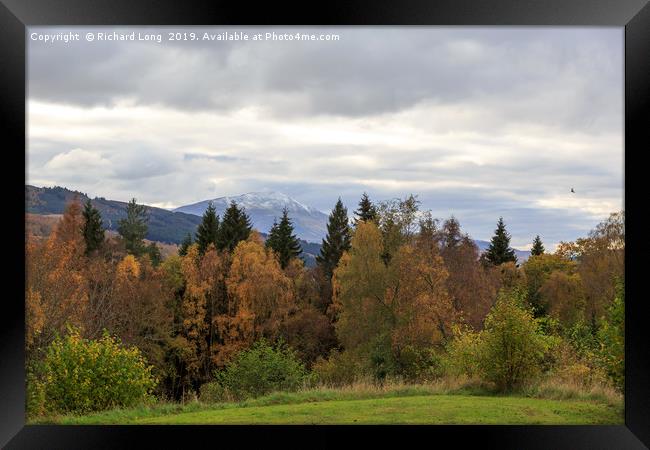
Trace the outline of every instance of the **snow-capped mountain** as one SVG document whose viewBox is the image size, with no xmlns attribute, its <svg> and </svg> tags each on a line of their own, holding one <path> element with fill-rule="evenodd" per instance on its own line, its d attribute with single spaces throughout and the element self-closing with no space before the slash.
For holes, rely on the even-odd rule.
<svg viewBox="0 0 650 450">
<path fill-rule="evenodd" d="M 263 233 L 268 233 L 272 226 L 274 221 L 281 218 L 283 208 L 287 208 L 289 216 L 293 223 L 296 236 L 309 242 L 320 243 L 325 236 L 327 231 L 326 227 L 328 216 L 319 210 L 303 204 L 285 194 L 276 192 L 254 192 L 231 197 L 225 196 L 175 208 L 173 212 L 181 212 L 201 216 L 207 208 L 209 201 L 213 202 L 218 215 L 222 218 L 231 201 L 236 202 L 239 207 L 243 207 L 250 218 L 254 228 Z"/>
</svg>

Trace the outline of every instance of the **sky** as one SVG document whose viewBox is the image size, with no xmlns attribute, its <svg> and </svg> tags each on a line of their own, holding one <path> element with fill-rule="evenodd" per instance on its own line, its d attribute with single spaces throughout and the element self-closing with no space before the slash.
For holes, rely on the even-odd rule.
<svg viewBox="0 0 650 450">
<path fill-rule="evenodd" d="M 364 190 L 375 201 L 417 194 L 421 208 L 442 219 L 454 215 L 473 238 L 489 240 L 501 215 L 516 247 L 526 249 L 538 233 L 548 248 L 586 235 L 596 224 L 623 207 L 623 28 L 519 27 L 378 27 L 300 28 L 192 27 L 188 28 L 30 27 L 28 31 L 28 118 L 27 183 L 39 186 L 63 186 L 96 196 L 125 201 L 134 197 L 143 203 L 168 209 L 217 197 L 267 190 L 285 193 L 304 204 L 329 212 L 339 196 L 351 213 Z M 338 40 L 251 40 L 256 33 L 337 34 Z M 99 40 L 98 32 L 113 36 L 134 34 L 136 41 Z M 195 41 L 168 41 L 169 33 L 195 33 Z M 224 33 L 247 33 L 249 41 L 217 40 Z M 70 33 L 79 33 L 80 41 L 62 40 Z M 147 35 L 154 40 L 136 40 Z"/>
</svg>

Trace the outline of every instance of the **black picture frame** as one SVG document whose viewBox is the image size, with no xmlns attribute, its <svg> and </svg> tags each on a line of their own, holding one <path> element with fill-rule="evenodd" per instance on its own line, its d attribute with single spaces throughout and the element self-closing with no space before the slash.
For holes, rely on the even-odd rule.
<svg viewBox="0 0 650 450">
<path fill-rule="evenodd" d="M 443 441 L 455 447 L 476 444 L 482 448 L 575 449 L 635 449 L 650 446 L 650 389 L 649 352 L 650 334 L 643 303 L 640 256 L 648 254 L 643 231 L 642 207 L 630 205 L 630 193 L 643 194 L 641 156 L 648 150 L 650 87 L 650 6 L 647 0 L 493 0 L 395 1 L 361 0 L 313 4 L 266 2 L 253 5 L 245 2 L 149 0 L 0 0 L 0 78 L 3 87 L 0 107 L 5 159 L 11 157 L 2 178 L 3 190 L 11 205 L 4 213 L 5 238 L 13 251 L 7 255 L 7 266 L 3 299 L 0 325 L 0 446 L 7 448 L 163 448 L 195 445 L 216 447 L 231 439 L 241 444 L 311 447 L 337 447 L 360 439 L 364 447 L 425 444 L 438 447 Z M 24 255 L 24 204 L 21 200 L 25 171 L 18 168 L 26 161 L 26 27 L 49 25 L 457 25 L 612 26 L 625 28 L 625 173 L 627 246 L 626 257 L 626 337 L 625 425 L 617 426 L 275 426 L 236 427 L 190 426 L 25 426 L 24 311 L 24 286 L 19 281 L 24 273 L 24 264 L 13 274 L 18 255 Z"/>
</svg>

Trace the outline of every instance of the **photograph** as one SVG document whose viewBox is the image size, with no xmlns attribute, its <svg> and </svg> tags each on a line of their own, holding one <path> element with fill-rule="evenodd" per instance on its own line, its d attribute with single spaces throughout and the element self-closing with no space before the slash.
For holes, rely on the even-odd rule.
<svg viewBox="0 0 650 450">
<path fill-rule="evenodd" d="M 25 329 L 26 423 L 64 425 L 239 424 L 378 425 L 624 425 L 625 377 L 624 29 L 620 27 L 380 26 L 30 26 L 26 32 Z"/>
</svg>

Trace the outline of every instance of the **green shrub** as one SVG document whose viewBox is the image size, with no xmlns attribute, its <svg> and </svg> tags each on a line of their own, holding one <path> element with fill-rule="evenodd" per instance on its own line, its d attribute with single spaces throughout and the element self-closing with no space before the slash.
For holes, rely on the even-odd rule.
<svg viewBox="0 0 650 450">
<path fill-rule="evenodd" d="M 481 336 L 481 364 L 485 379 L 494 383 L 501 391 L 509 391 L 530 381 L 540 372 L 542 362 L 548 347 L 548 341 L 538 328 L 531 311 L 524 309 L 521 292 L 515 290 L 508 292 L 502 292 L 485 321 L 485 328 Z"/>
<path fill-rule="evenodd" d="M 281 343 L 274 346 L 269 345 L 265 340 L 260 340 L 247 350 L 240 352 L 226 368 L 216 374 L 216 380 L 223 388 L 228 390 L 235 398 L 240 399 L 260 396 L 273 391 L 294 391 L 301 387 L 307 376 L 306 370 L 293 351 Z"/>
<path fill-rule="evenodd" d="M 623 281 L 618 281 L 616 287 L 616 296 L 612 303 L 608 309 L 608 313 L 606 318 L 601 319 L 598 334 L 598 338 L 601 348 L 599 355 L 601 365 L 619 391 L 623 393 L 624 387 L 624 359 L 625 325 L 625 294 Z"/>
<path fill-rule="evenodd" d="M 447 356 L 444 361 L 445 372 L 452 376 L 457 376 L 464 375 L 470 378 L 482 375 L 481 358 L 481 334 L 470 330 L 465 330 L 455 329 L 455 338 L 447 345 Z"/>
<path fill-rule="evenodd" d="M 318 358 L 313 366 L 313 373 L 317 382 L 331 386 L 341 386 L 351 384 L 358 380 L 362 375 L 362 371 L 360 366 L 350 352 L 340 352 L 335 350 L 330 353 L 328 359 Z"/>
<path fill-rule="evenodd" d="M 412 382 L 422 382 L 431 381 L 442 376 L 443 372 L 442 367 L 442 359 L 438 353 L 432 348 L 424 348 L 422 349 L 411 346 L 407 346 L 401 350 L 398 359 L 400 375 L 407 381 Z"/>
<path fill-rule="evenodd" d="M 210 404 L 214 403 L 218 403 L 226 400 L 226 390 L 218 381 L 212 381 L 201 385 L 199 393 L 199 400 L 204 403 Z"/>
<path fill-rule="evenodd" d="M 40 376 L 35 386 L 41 384 L 44 393 L 33 396 L 44 395 L 46 409 L 51 412 L 79 413 L 102 410 L 117 407 L 128 407 L 148 399 L 157 382 L 151 374 L 152 366 L 147 366 L 144 359 L 136 347 L 124 348 L 119 341 L 105 334 L 100 340 L 87 340 L 80 337 L 77 331 L 71 330 L 70 334 L 63 338 L 57 337 L 46 349 L 44 361 L 40 368 Z"/>
</svg>

